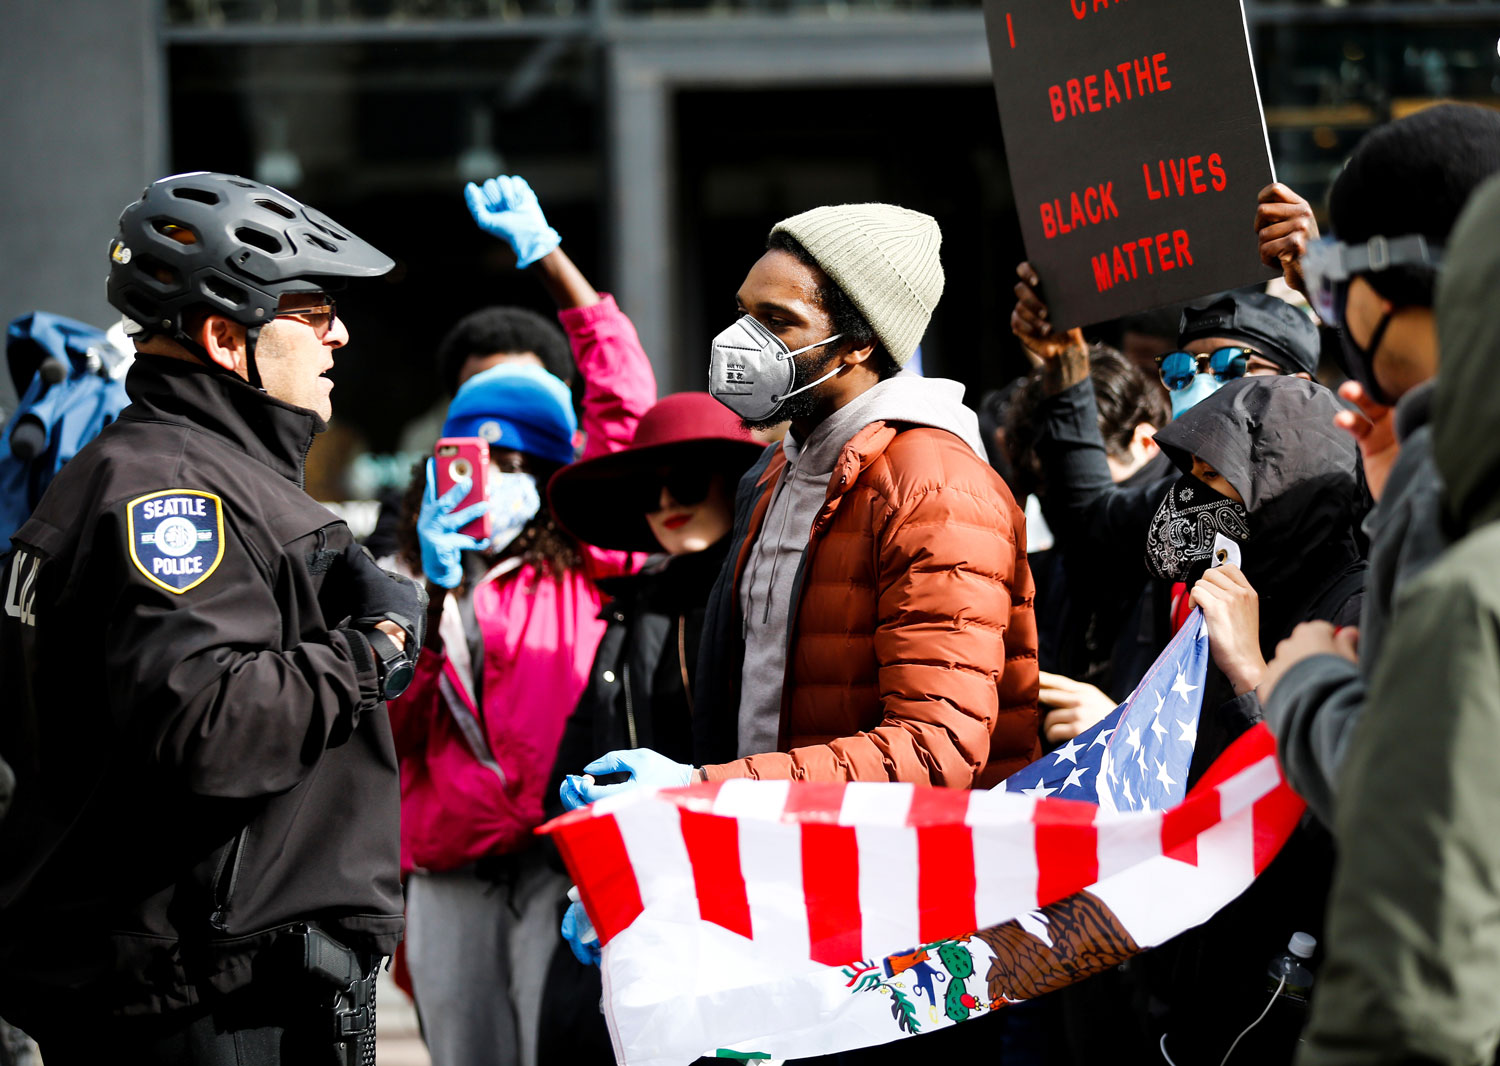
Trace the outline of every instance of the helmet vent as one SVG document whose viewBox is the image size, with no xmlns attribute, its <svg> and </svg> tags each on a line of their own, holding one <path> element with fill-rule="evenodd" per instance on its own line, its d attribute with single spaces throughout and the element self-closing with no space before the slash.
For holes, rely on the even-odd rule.
<svg viewBox="0 0 1500 1066">
<path fill-rule="evenodd" d="M 205 291 L 226 303 L 238 308 L 246 305 L 247 301 L 246 292 L 240 288 L 213 276 L 209 276 L 202 279 L 202 284 Z"/>
<path fill-rule="evenodd" d="M 190 186 L 177 186 L 172 189 L 172 195 L 177 198 L 194 201 L 209 205 L 216 205 L 220 203 L 220 196 L 212 190 L 198 188 Z"/>
<path fill-rule="evenodd" d="M 151 225 L 158 232 L 181 244 L 190 245 L 199 243 L 198 235 L 192 227 L 168 219 L 158 218 L 152 220 Z"/>
<path fill-rule="evenodd" d="M 272 255 L 280 255 L 284 249 L 281 241 L 271 234 L 247 227 L 241 227 L 235 230 L 235 237 L 244 243 L 260 249 Z"/>
<path fill-rule="evenodd" d="M 257 199 L 253 202 L 258 206 L 279 216 L 284 219 L 294 219 L 296 216 L 294 212 L 284 205 L 269 199 Z"/>
<path fill-rule="evenodd" d="M 143 281 L 153 281 L 165 291 L 174 291 L 182 288 L 182 277 L 178 270 L 154 257 L 147 255 L 137 255 L 133 264 L 136 275 Z"/>
<path fill-rule="evenodd" d="M 304 238 L 308 243 L 329 253 L 337 253 L 338 249 L 337 246 L 322 238 L 309 233 L 305 233 Z"/>
</svg>

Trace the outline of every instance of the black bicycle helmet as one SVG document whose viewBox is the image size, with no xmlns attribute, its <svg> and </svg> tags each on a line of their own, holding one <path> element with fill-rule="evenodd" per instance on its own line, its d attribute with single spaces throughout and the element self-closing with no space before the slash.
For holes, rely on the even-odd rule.
<svg viewBox="0 0 1500 1066">
<path fill-rule="evenodd" d="M 259 384 L 252 357 L 259 328 L 272 320 L 283 294 L 327 290 L 350 278 L 379 277 L 395 266 L 389 257 L 318 211 L 272 187 L 250 179 L 221 173 L 197 172 L 166 177 L 153 183 L 119 217 L 119 234 L 109 246 L 108 301 L 148 333 L 166 335 L 208 361 L 182 326 L 183 313 L 202 308 L 247 326 L 252 384 Z"/>
</svg>

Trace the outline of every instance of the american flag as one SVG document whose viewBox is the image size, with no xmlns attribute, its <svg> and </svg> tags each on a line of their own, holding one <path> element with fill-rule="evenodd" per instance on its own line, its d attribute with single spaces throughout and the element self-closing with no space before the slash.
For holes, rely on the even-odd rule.
<svg viewBox="0 0 1500 1066">
<path fill-rule="evenodd" d="M 1186 781 L 1197 738 L 1197 728 L 1209 655 L 1207 634 L 1201 612 L 1196 607 L 1132 694 L 1101 722 L 1005 780 L 996 788 L 1040 799 L 1054 796 L 1099 804 L 1107 810 L 1164 810 L 1179 804 L 1186 794 Z"/>
<path fill-rule="evenodd" d="M 913 1036 L 963 1021 L 1077 981 L 1202 923 L 1242 892 L 1279 851 L 1305 808 L 1283 779 L 1269 731 L 1259 724 L 1215 759 L 1188 794 L 1184 785 L 1203 687 L 1206 651 L 1201 620 L 1194 614 L 1131 699 L 1099 726 L 1023 771 L 1016 790 L 964 791 L 891 783 L 825 783 L 737 780 L 664 790 L 638 789 L 570 813 L 542 828 L 557 842 L 603 945 L 604 1009 L 622 1066 L 685 1066 L 700 1056 L 782 1059 L 825 1054 Z"/>
</svg>

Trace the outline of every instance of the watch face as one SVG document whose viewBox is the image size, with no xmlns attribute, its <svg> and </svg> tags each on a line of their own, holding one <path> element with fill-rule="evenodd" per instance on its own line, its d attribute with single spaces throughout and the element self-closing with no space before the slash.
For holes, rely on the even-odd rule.
<svg viewBox="0 0 1500 1066">
<path fill-rule="evenodd" d="M 414 678 L 415 668 L 413 664 L 404 660 L 388 667 L 385 677 L 385 696 L 387 700 L 396 698 L 404 692 Z"/>
</svg>

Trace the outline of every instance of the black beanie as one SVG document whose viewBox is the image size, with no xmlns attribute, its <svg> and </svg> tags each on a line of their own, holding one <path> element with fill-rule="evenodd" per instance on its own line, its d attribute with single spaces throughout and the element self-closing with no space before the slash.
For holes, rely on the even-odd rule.
<svg viewBox="0 0 1500 1066">
<path fill-rule="evenodd" d="M 1360 244 L 1379 234 L 1391 238 L 1407 234 L 1422 234 L 1435 249 L 1445 245 L 1453 225 L 1474 189 L 1490 176 L 1500 172 L 1500 112 L 1474 104 L 1449 103 L 1433 106 L 1372 130 L 1359 143 L 1329 192 L 1329 215 L 1334 237 L 1347 244 Z M 1397 303 L 1431 305 L 1432 269 L 1419 267 L 1399 267 L 1368 276 L 1373 287 Z"/>
</svg>

